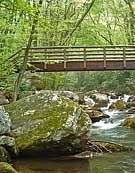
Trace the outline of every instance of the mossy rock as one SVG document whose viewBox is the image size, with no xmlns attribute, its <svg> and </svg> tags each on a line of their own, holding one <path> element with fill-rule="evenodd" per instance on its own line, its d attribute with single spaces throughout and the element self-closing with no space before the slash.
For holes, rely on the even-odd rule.
<svg viewBox="0 0 135 173">
<path fill-rule="evenodd" d="M 17 171 L 9 164 L 5 162 L 0 162 L 0 173 L 17 173 Z"/>
<path fill-rule="evenodd" d="M 12 121 L 13 127 L 12 131 L 13 135 L 16 139 L 16 144 L 19 149 L 20 154 L 28 156 L 37 155 L 46 155 L 44 156 L 72 154 L 80 152 L 83 150 L 86 144 L 89 139 L 90 133 L 90 129 L 91 121 L 88 115 L 81 108 L 78 104 L 69 99 L 50 92 L 48 93 L 41 93 L 37 94 L 18 100 L 18 101 L 6 106 L 5 108 L 9 114 Z"/>
<path fill-rule="evenodd" d="M 124 127 L 126 127 L 135 128 L 135 115 L 134 117 L 128 118 L 125 120 L 124 121 L 122 125 Z"/>
<path fill-rule="evenodd" d="M 0 162 L 10 162 L 11 161 L 10 156 L 8 152 L 4 147 L 0 146 Z"/>
<path fill-rule="evenodd" d="M 127 102 L 126 104 L 127 108 L 135 107 L 135 101 L 131 102 Z"/>
<path fill-rule="evenodd" d="M 109 108 L 110 109 L 112 109 L 123 110 L 127 108 L 126 103 L 122 100 L 117 100 L 116 102 L 111 104 Z"/>
</svg>

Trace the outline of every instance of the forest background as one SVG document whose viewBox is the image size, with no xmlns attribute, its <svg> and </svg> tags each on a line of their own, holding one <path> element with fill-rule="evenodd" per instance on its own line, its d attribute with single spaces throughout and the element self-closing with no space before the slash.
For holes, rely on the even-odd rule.
<svg viewBox="0 0 135 173">
<path fill-rule="evenodd" d="M 5 89 L 13 92 L 13 90 L 17 76 L 16 69 L 12 63 L 10 57 L 16 52 L 23 47 L 27 47 L 29 42 L 31 47 L 56 46 L 69 46 L 74 45 L 79 46 L 102 45 L 135 45 L 135 0 L 60 0 L 0 0 L 0 73 L 0 89 Z M 121 94 L 134 94 L 135 90 L 135 71 L 114 71 L 112 72 L 74 72 L 52 73 L 40 73 L 40 75 L 45 84 L 45 89 L 60 90 L 68 90 L 81 91 L 98 90 L 102 92 L 113 92 Z M 24 91 L 29 89 L 26 84 L 22 82 L 20 89 Z"/>
</svg>

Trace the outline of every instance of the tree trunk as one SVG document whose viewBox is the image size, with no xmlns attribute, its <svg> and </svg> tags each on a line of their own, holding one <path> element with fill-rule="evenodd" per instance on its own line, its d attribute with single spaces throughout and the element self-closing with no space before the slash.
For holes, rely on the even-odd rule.
<svg viewBox="0 0 135 173">
<path fill-rule="evenodd" d="M 128 22 L 129 27 L 129 31 L 128 31 L 130 34 L 129 33 L 130 37 L 129 39 L 128 37 L 128 44 L 133 45 L 135 44 L 135 15 L 134 10 L 132 4 L 133 3 L 129 0 L 124 0 L 124 1 L 128 6 L 130 11 L 129 12 L 129 21 L 128 19 L 129 24 Z"/>
<path fill-rule="evenodd" d="M 18 76 L 16 82 L 15 80 L 14 95 L 14 99 L 12 100 L 16 101 L 17 99 L 18 94 L 19 90 L 22 80 L 22 79 L 24 75 L 25 70 L 26 70 L 28 59 L 29 49 L 30 49 L 33 38 L 33 36 L 35 29 L 35 25 L 32 25 L 32 27 L 30 35 L 27 46 L 25 50 L 25 53 L 22 65 Z"/>
<path fill-rule="evenodd" d="M 68 34 L 66 38 L 62 44 L 63 45 L 70 39 L 73 34 L 83 21 L 84 19 L 87 15 L 93 6 L 96 0 L 92 0 L 92 1 L 89 6 L 84 13 L 85 14 L 82 14 L 81 18 L 78 20 L 75 26 L 72 31 Z"/>
<path fill-rule="evenodd" d="M 25 51 L 25 53 L 23 61 L 19 74 L 15 83 L 14 92 L 13 102 L 14 101 L 18 100 L 17 99 L 17 95 L 18 97 L 19 90 L 24 74 L 25 71 L 27 67 L 28 57 L 29 51 L 32 43 L 33 37 L 35 30 L 38 20 L 39 11 L 37 11 L 35 15 L 35 17 L 33 21 L 33 23 L 31 29 L 30 35 L 29 38 Z M 42 4 L 43 0 L 40 0 L 39 3 L 40 7 Z"/>
</svg>

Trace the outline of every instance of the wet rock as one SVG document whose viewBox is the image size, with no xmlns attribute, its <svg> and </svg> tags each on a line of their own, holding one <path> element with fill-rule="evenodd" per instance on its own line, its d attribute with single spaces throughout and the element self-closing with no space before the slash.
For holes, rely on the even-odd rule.
<svg viewBox="0 0 135 173">
<path fill-rule="evenodd" d="M 104 118 L 109 118 L 109 115 L 103 113 L 103 112 L 95 110 L 86 110 L 86 112 L 90 117 L 93 123 L 96 122 L 97 122 Z"/>
<path fill-rule="evenodd" d="M 109 93 L 110 98 L 113 99 L 118 99 L 119 97 L 117 94 L 113 93 Z"/>
<path fill-rule="evenodd" d="M 101 153 L 104 152 L 108 152 L 110 153 L 115 152 L 130 151 L 134 151 L 134 148 L 131 148 L 131 147 L 116 143 L 105 141 L 90 141 L 88 144 L 89 151 L 97 152 Z"/>
<path fill-rule="evenodd" d="M 8 113 L 6 113 L 4 107 L 2 106 L 0 106 L 0 135 L 7 134 L 9 134 L 10 133 L 11 121 L 9 117 Z"/>
<path fill-rule="evenodd" d="M 68 155 L 78 153 L 83 151 L 84 147 L 89 139 L 90 135 L 90 129 L 91 121 L 88 114 L 85 113 L 78 104 L 67 98 L 62 96 L 57 95 L 56 93 L 49 92 L 47 93 L 41 93 L 18 100 L 18 101 L 6 106 L 6 110 L 7 110 L 9 114 L 13 124 L 13 128 L 12 132 L 16 138 L 16 143 L 19 149 L 21 155 L 29 156 L 38 155 L 50 156 L 59 155 Z"/>
<path fill-rule="evenodd" d="M 135 115 L 134 117 L 128 118 L 125 120 L 124 121 L 122 124 L 123 127 L 135 128 Z"/>
<path fill-rule="evenodd" d="M 0 162 L 0 173 L 17 173 L 17 171 L 9 164 L 5 162 Z"/>
<path fill-rule="evenodd" d="M 87 104 L 85 105 L 89 104 L 88 105 L 90 104 L 94 106 L 96 103 L 97 105 L 98 103 L 99 107 L 106 107 L 109 101 L 107 94 L 98 93 L 97 91 L 89 91 L 91 92 L 82 93 L 78 93 L 79 97 L 79 103 L 82 104 Z"/>
<path fill-rule="evenodd" d="M 111 104 L 109 108 L 109 109 L 113 109 L 122 110 L 126 109 L 126 103 L 122 100 L 117 100 L 117 101 Z"/>
<path fill-rule="evenodd" d="M 0 105 L 2 105 L 9 104 L 9 100 L 5 97 L 6 96 L 0 95 Z"/>
<path fill-rule="evenodd" d="M 95 93 L 91 95 L 95 102 L 99 104 L 97 105 L 100 105 L 100 107 L 106 107 L 109 101 L 108 96 L 105 94 L 97 93 Z"/>
<path fill-rule="evenodd" d="M 69 161 L 74 160 L 84 160 L 88 159 L 86 160 L 94 158 L 93 157 L 93 153 L 90 151 L 85 151 L 83 152 L 82 152 L 78 154 L 68 156 L 62 157 L 57 158 L 57 160 L 71 160 Z"/>
<path fill-rule="evenodd" d="M 0 162 L 10 162 L 11 160 L 10 156 L 8 152 L 4 147 L 0 146 Z"/>
<path fill-rule="evenodd" d="M 135 102 L 135 96 L 133 95 L 131 95 L 128 100 L 128 102 Z"/>
</svg>

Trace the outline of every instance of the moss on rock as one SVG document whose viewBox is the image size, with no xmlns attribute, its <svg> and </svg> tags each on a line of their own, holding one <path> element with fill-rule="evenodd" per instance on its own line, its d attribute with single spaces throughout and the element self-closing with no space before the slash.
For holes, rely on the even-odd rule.
<svg viewBox="0 0 135 173">
<path fill-rule="evenodd" d="M 11 160 L 10 161 L 10 156 L 8 152 L 4 147 L 0 146 L 0 162 L 10 162 Z"/>
<path fill-rule="evenodd" d="M 9 164 L 5 162 L 0 162 L 0 173 L 17 173 L 17 171 Z"/>
<path fill-rule="evenodd" d="M 134 117 L 128 118 L 123 122 L 122 126 L 125 127 L 135 128 L 135 115 Z"/>
<path fill-rule="evenodd" d="M 131 102 L 127 102 L 127 104 L 126 102 L 127 108 L 135 107 L 135 101 Z"/>
<path fill-rule="evenodd" d="M 89 116 L 82 110 L 78 104 L 67 98 L 51 93 L 41 93 L 24 98 L 5 107 L 11 118 L 13 125 L 13 134 L 16 138 L 16 143 L 22 154 L 26 155 L 43 154 L 47 155 L 56 154 L 68 154 L 79 152 L 82 150 L 89 138 L 89 134 L 91 122 Z"/>
<path fill-rule="evenodd" d="M 126 103 L 122 100 L 117 100 L 116 102 L 111 104 L 109 108 L 110 109 L 116 109 L 121 110 L 126 109 Z"/>
</svg>

